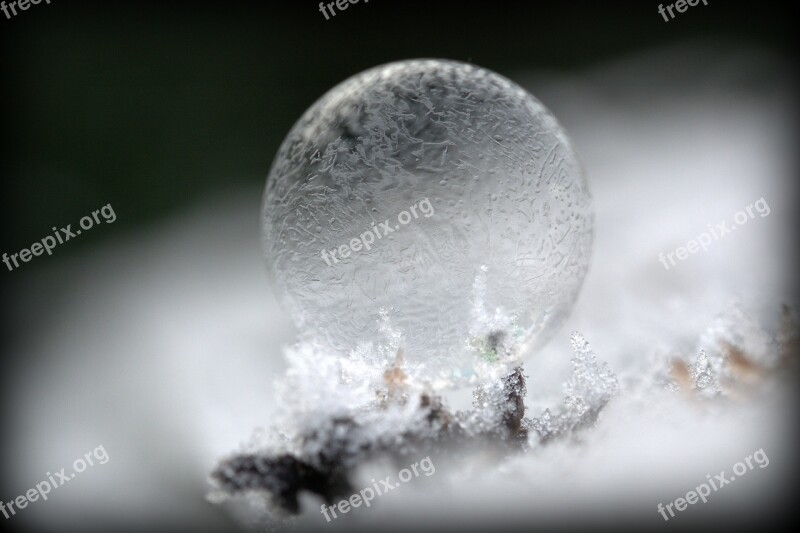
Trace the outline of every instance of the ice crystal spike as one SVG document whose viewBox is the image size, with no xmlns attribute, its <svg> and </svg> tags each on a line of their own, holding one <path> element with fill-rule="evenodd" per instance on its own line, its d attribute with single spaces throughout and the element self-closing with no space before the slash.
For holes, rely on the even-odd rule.
<svg viewBox="0 0 800 533">
<path fill-rule="evenodd" d="M 541 103 L 517 85 L 493 72 L 471 65 L 441 60 L 413 60 L 379 66 L 346 80 L 315 103 L 293 127 L 280 148 L 268 178 L 263 203 L 263 235 L 268 265 L 287 309 L 305 335 L 327 346 L 330 352 L 347 355 L 360 346 L 384 344 L 386 340 L 381 324 L 388 320 L 404 350 L 409 372 L 445 384 L 473 374 L 476 360 L 486 363 L 502 360 L 510 349 L 538 346 L 563 322 L 573 305 L 587 269 L 592 239 L 592 222 L 590 198 L 578 159 L 563 129 Z M 473 286 L 482 275 L 479 312 L 486 326 L 475 332 Z M 470 340 L 484 337 L 483 358 L 476 358 Z"/>
<path fill-rule="evenodd" d="M 531 427 L 536 431 L 540 442 L 546 442 L 555 437 L 569 434 L 594 423 L 600 412 L 612 397 L 618 393 L 619 387 L 617 379 L 605 363 L 598 362 L 589 344 L 581 334 L 573 333 L 570 338 L 574 354 L 572 361 L 573 367 L 573 375 L 564 385 L 565 396 L 562 405 L 554 409 L 545 409 L 541 416 L 531 421 Z"/>
<path fill-rule="evenodd" d="M 705 351 L 701 349 L 698 354 L 693 364 L 689 365 L 689 377 L 694 382 L 694 386 L 698 389 L 705 389 L 716 392 L 719 388 L 713 377 L 714 372 Z"/>
</svg>

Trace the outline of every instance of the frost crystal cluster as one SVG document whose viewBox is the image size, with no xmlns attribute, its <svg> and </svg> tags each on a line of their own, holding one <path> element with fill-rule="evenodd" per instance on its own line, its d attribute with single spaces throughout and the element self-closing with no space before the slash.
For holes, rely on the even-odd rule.
<svg viewBox="0 0 800 533">
<path fill-rule="evenodd" d="M 571 340 L 574 355 L 572 359 L 573 375 L 564 385 L 565 396 L 563 400 L 563 406 L 555 410 L 555 415 L 550 409 L 546 409 L 539 418 L 532 419 L 531 425 L 538 435 L 540 440 L 544 442 L 550 439 L 590 425 L 594 422 L 602 409 L 619 390 L 617 379 L 605 363 L 598 362 L 588 343 L 580 333 L 572 333 Z"/>
<path fill-rule="evenodd" d="M 552 418 L 549 411 L 534 421 L 525 418 L 526 379 L 520 366 L 495 380 L 482 383 L 473 393 L 473 409 L 466 412 L 451 412 L 442 397 L 407 378 L 401 351 L 397 352 L 393 363 L 382 372 L 378 366 L 360 364 L 355 353 L 348 357 L 321 357 L 318 346 L 307 344 L 297 346 L 287 354 L 291 366 L 279 388 L 280 411 L 275 430 L 258 436 L 248 449 L 221 462 L 211 475 L 216 490 L 209 498 L 219 502 L 231 496 L 257 493 L 265 496 L 273 513 L 299 513 L 299 494 L 310 492 L 329 502 L 353 493 L 354 474 L 360 466 L 376 459 L 387 458 L 398 461 L 421 455 L 486 454 L 497 457 L 524 451 L 553 437 L 568 436 L 592 423 L 617 389 L 616 378 L 605 365 L 598 362 L 581 336 L 576 334 L 572 338 L 574 352 L 573 377 L 565 385 L 567 395 L 563 412 Z M 382 385 L 375 389 L 372 385 L 379 370 L 382 374 Z M 538 441 L 529 434 L 532 427 L 538 434 Z"/>
<path fill-rule="evenodd" d="M 381 329 L 382 311 L 398 332 L 410 372 L 443 387 L 474 377 L 476 361 L 488 362 L 512 351 L 515 357 L 544 341 L 567 316 L 577 296 L 588 266 L 592 237 L 591 201 L 578 159 L 563 129 L 541 103 L 514 83 L 490 71 L 467 64 L 437 60 L 414 60 L 383 65 L 352 77 L 327 93 L 303 115 L 285 138 L 271 170 L 264 195 L 262 223 L 266 258 L 283 302 L 305 336 L 326 345 L 333 354 L 370 353 L 385 340 Z M 488 316 L 503 328 L 476 332 L 472 321 L 474 284 L 482 276 Z"/>
</svg>

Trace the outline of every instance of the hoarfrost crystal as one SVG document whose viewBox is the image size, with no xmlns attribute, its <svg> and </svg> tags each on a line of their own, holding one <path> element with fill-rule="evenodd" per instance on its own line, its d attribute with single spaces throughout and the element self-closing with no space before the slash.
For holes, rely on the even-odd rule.
<svg viewBox="0 0 800 533">
<path fill-rule="evenodd" d="M 402 347 L 409 374 L 435 385 L 452 385 L 474 376 L 476 365 L 518 358 L 547 339 L 570 312 L 588 267 L 592 236 L 591 202 L 578 160 L 562 128 L 543 105 L 517 85 L 492 72 L 466 64 L 436 60 L 414 60 L 377 67 L 344 81 L 316 102 L 292 128 L 279 151 L 268 178 L 263 204 L 263 234 L 267 261 L 283 301 L 304 335 L 328 346 L 332 354 L 344 355 L 384 350 L 387 344 Z"/>
</svg>

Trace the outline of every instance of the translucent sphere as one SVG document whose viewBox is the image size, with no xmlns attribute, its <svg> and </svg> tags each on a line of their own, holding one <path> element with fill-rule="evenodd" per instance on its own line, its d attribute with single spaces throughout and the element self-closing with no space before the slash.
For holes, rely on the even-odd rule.
<svg viewBox="0 0 800 533">
<path fill-rule="evenodd" d="M 437 383 L 456 383 L 473 375 L 477 362 L 521 357 L 543 342 L 564 321 L 575 301 L 588 266 L 592 239 L 591 201 L 579 161 L 563 129 L 541 103 L 516 84 L 486 69 L 441 59 L 396 62 L 365 71 L 336 86 L 313 105 L 292 128 L 280 148 L 268 178 L 263 203 L 263 234 L 267 261 L 282 300 L 301 331 L 340 355 L 369 353 L 369 346 L 403 347 L 405 365 L 420 378 Z"/>
</svg>

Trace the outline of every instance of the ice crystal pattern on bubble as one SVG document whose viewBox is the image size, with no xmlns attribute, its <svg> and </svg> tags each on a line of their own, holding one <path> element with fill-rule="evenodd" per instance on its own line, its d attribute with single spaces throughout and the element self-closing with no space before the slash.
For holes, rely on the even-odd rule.
<svg viewBox="0 0 800 533">
<path fill-rule="evenodd" d="M 541 343 L 569 314 L 587 269 L 592 237 L 591 200 L 576 156 L 562 128 L 543 105 L 517 85 L 496 74 L 474 66 L 449 61 L 421 60 L 399 62 L 371 69 L 341 83 L 316 102 L 294 126 L 280 148 L 268 178 L 263 207 L 265 254 L 283 302 L 305 335 L 344 355 L 363 344 L 381 344 L 380 309 L 386 310 L 393 327 L 402 332 L 406 359 L 433 379 L 454 380 L 470 374 L 474 357 L 468 346 L 473 284 L 482 266 L 486 268 L 486 307 L 514 322 L 526 347 Z M 336 249 L 388 220 L 391 229 L 398 225 L 398 215 L 427 198 L 435 214 L 413 218 L 408 223 L 330 265 L 321 256 L 321 251 Z"/>
</svg>

